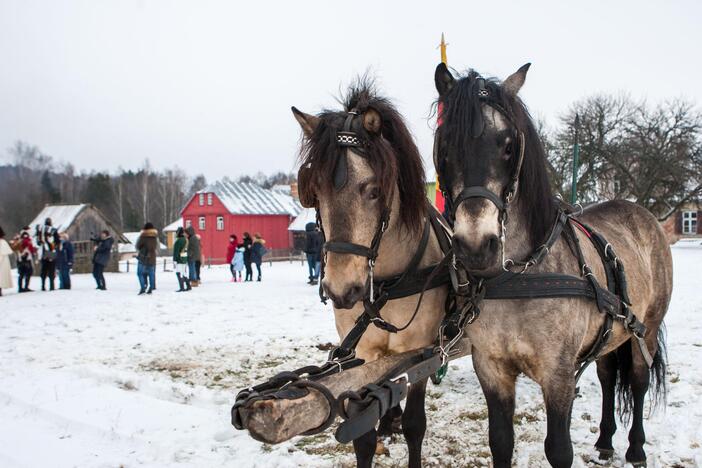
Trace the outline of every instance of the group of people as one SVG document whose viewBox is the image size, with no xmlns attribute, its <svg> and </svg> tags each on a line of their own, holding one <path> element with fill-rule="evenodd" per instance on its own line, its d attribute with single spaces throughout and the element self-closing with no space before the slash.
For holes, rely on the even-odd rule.
<svg viewBox="0 0 702 468">
<path fill-rule="evenodd" d="M 67 233 L 56 230 L 48 217 L 42 226 L 37 226 L 33 238 L 30 227 L 25 227 L 8 242 L 5 238 L 5 233 L 0 226 L 0 297 L 3 289 L 12 288 L 11 257 L 16 255 L 18 275 L 18 291 L 22 293 L 32 291 L 29 286 L 36 265 L 40 266 L 41 290 L 55 290 L 55 280 L 58 276 L 58 289 L 71 289 L 71 272 L 74 262 L 74 247 Z M 178 228 L 173 249 L 173 260 L 179 288 L 176 292 L 188 291 L 200 284 L 200 273 L 202 262 L 202 252 L 201 239 L 192 226 Z M 253 237 L 245 231 L 241 243 L 235 234 L 230 235 L 227 251 L 227 262 L 230 266 L 232 281 L 253 281 L 253 265 L 257 265 L 257 282 L 262 280 L 261 266 L 266 250 L 265 241 L 258 232 Z M 152 294 L 156 287 L 156 265 L 159 246 L 158 231 L 151 222 L 146 222 L 135 244 L 137 252 L 137 275 L 139 283 L 139 295 Z M 91 234 L 90 240 L 94 242 L 92 261 L 93 268 L 92 273 L 98 290 L 107 290 L 104 271 L 111 260 L 114 240 L 106 229 L 95 235 Z M 245 269 L 245 276 L 242 280 L 242 273 Z"/>
<path fill-rule="evenodd" d="M 193 226 L 185 228 L 179 227 L 176 232 L 176 239 L 173 248 L 173 261 L 175 266 L 175 270 L 179 286 L 178 292 L 189 291 L 200 285 L 200 272 L 202 261 L 202 252 L 200 235 L 196 234 Z"/>
<path fill-rule="evenodd" d="M 52 291 L 56 289 L 56 279 L 58 275 L 58 289 L 71 289 L 71 280 L 70 273 L 73 266 L 74 256 L 74 248 L 67 232 L 59 232 L 53 225 L 51 218 L 47 218 L 42 226 L 37 225 L 33 241 L 31 228 L 27 225 L 9 241 L 5 239 L 6 234 L 0 226 L 0 297 L 3 289 L 13 288 L 11 270 L 11 258 L 14 254 L 17 260 L 18 280 L 18 292 L 22 293 L 34 291 L 30 287 L 30 282 L 36 264 L 40 267 L 41 291 Z"/>
<path fill-rule="evenodd" d="M 257 281 L 261 282 L 262 278 L 261 267 L 264 255 L 268 252 L 265 246 L 265 241 L 259 233 L 255 233 L 253 239 L 248 232 L 243 232 L 243 242 L 239 243 L 238 238 L 235 234 L 231 234 L 229 238 L 229 243 L 227 247 L 227 255 L 226 260 L 229 265 L 232 276 L 231 282 L 242 281 L 242 270 L 246 271 L 244 281 L 253 281 L 253 271 L 252 264 L 255 264 L 257 269 Z"/>
</svg>

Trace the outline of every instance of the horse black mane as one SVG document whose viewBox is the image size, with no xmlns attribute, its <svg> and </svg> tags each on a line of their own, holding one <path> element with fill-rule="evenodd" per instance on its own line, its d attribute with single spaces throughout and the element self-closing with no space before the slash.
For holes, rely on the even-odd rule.
<svg viewBox="0 0 702 468">
<path fill-rule="evenodd" d="M 381 135 L 375 135 L 366 131 L 361 122 L 362 118 L 355 118 L 352 130 L 360 137 L 368 142 L 364 157 L 376 175 L 378 184 L 381 191 L 380 198 L 381 203 L 387 203 L 395 186 L 399 188 L 401 222 L 408 230 L 420 227 L 426 211 L 425 175 L 421 156 L 403 119 L 389 99 L 378 94 L 372 81 L 364 77 L 359 79 L 349 87 L 344 99 L 340 101 L 343 106 L 344 111 L 325 110 L 317 116 L 321 121 L 309 138 L 304 138 L 300 150 L 300 171 L 298 177 L 300 199 L 307 205 L 313 204 L 318 193 L 330 194 L 333 190 L 333 175 L 337 161 L 346 149 L 337 144 L 336 135 L 342 128 L 349 111 L 354 109 L 361 115 L 371 108 L 381 115 Z"/>
<path fill-rule="evenodd" d="M 546 167 L 546 154 L 530 114 L 521 99 L 506 91 L 496 78 L 487 78 L 484 82 L 490 96 L 490 100 L 511 115 L 515 125 L 525 134 L 525 152 L 519 180 L 517 201 L 524 212 L 531 243 L 534 248 L 543 241 L 554 223 L 557 207 L 550 185 Z M 483 101 L 478 97 L 478 79 L 482 77 L 475 70 L 469 70 L 466 74 L 455 81 L 453 88 L 437 101 L 441 108 L 443 122 L 440 128 L 441 137 L 446 143 L 455 148 L 470 148 L 469 143 L 482 134 L 484 127 L 482 108 Z M 511 157 L 511 163 L 516 166 L 517 158 Z M 438 160 L 440 173 L 443 162 Z"/>
</svg>

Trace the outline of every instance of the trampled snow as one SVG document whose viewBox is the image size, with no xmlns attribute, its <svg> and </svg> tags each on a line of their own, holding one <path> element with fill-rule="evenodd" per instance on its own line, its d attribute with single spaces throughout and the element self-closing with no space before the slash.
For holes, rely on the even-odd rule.
<svg viewBox="0 0 702 468">
<path fill-rule="evenodd" d="M 331 309 L 319 303 L 315 287 L 306 286 L 307 268 L 299 263 L 264 264 L 263 283 L 230 283 L 227 268 L 204 269 L 202 286 L 189 293 L 175 293 L 176 282 L 173 273 L 158 272 L 157 289 L 152 296 L 137 296 L 138 284 L 133 273 L 107 274 L 108 291 L 96 291 L 90 275 L 74 275 L 74 290 L 23 294 L 8 292 L 0 301 L 0 467 L 136 467 L 182 467 L 355 466 L 351 446 L 336 444 L 331 432 L 271 446 L 255 442 L 244 432 L 235 431 L 230 424 L 230 408 L 237 390 L 280 371 L 323 361 L 327 353 L 316 346 L 337 340 Z M 645 421 L 649 467 L 702 467 L 702 306 L 699 301 L 702 249 L 697 242 L 673 247 L 675 267 L 674 297 L 667 318 L 669 357 L 667 405 Z M 425 466 L 490 466 L 485 403 L 469 357 L 451 364 L 448 376 L 439 387 L 428 385 L 428 427 L 423 450 Z M 514 461 L 520 467 L 548 466 L 543 453 L 545 416 L 539 387 L 526 379 L 519 379 L 515 421 L 516 443 Z M 576 454 L 574 466 L 594 466 L 591 461 L 600 412 L 600 391 L 594 368 L 588 370 L 580 384 L 582 396 L 574 402 L 572 437 Z M 389 455 L 376 457 L 377 466 L 405 466 L 406 452 L 401 436 L 388 445 Z M 623 466 L 627 440 L 627 426 L 618 422 L 613 466 Z"/>
</svg>

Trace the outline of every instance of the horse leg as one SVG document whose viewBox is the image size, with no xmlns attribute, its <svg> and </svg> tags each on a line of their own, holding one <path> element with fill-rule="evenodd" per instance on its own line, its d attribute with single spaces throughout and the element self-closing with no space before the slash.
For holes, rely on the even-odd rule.
<svg viewBox="0 0 702 468">
<path fill-rule="evenodd" d="M 377 433 L 375 429 L 373 429 L 357 439 L 353 441 L 353 445 L 358 468 L 371 468 L 373 457 L 375 453 L 377 442 Z"/>
<path fill-rule="evenodd" d="M 422 464 L 421 455 L 422 444 L 426 429 L 425 397 L 427 380 L 415 383 L 411 386 L 408 393 L 405 409 L 402 415 L 402 429 L 408 448 L 408 452 L 409 468 L 420 468 Z"/>
<path fill-rule="evenodd" d="M 572 372 L 573 365 L 557 370 L 542 387 L 545 403 L 547 418 L 547 434 L 544 446 L 547 459 L 552 466 L 557 468 L 570 467 L 573 461 L 573 450 L 570 435 L 570 426 L 572 406 L 575 395 L 575 383 Z"/>
<path fill-rule="evenodd" d="M 627 462 L 635 466 L 646 466 L 646 455 L 643 446 L 646 440 L 643 424 L 643 415 L 645 396 L 649 388 L 650 376 L 650 371 L 634 339 L 630 339 L 630 344 L 632 356 L 632 363 L 629 373 L 629 381 L 631 389 L 632 405 L 632 425 L 628 436 L 629 444 L 625 457 Z"/>
<path fill-rule="evenodd" d="M 473 353 L 474 367 L 486 399 L 488 409 L 489 431 L 489 443 L 493 460 L 493 466 L 496 468 L 511 467 L 511 462 L 514 445 L 514 435 L 513 420 L 515 405 L 515 391 L 516 373 L 512 372 L 495 360 L 482 357 L 474 348 Z"/>
<path fill-rule="evenodd" d="M 600 435 L 594 446 L 599 453 L 599 458 L 603 460 L 610 459 L 614 453 L 614 449 L 612 443 L 612 438 L 617 428 L 615 418 L 615 390 L 617 375 L 617 361 L 616 352 L 612 352 L 600 358 L 597 362 L 597 374 L 601 384 L 602 392 L 602 412 L 600 424 Z"/>
<path fill-rule="evenodd" d="M 393 434 L 401 432 L 401 427 L 402 409 L 399 405 L 390 409 L 380 420 L 377 431 L 379 437 L 388 437 Z"/>
</svg>

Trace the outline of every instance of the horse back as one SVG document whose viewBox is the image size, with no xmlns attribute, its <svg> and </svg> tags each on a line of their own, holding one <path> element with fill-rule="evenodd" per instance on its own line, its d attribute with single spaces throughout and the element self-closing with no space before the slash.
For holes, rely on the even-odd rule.
<svg viewBox="0 0 702 468">
<path fill-rule="evenodd" d="M 604 237 L 612 246 L 618 258 L 623 262 L 628 283 L 629 294 L 638 317 L 647 322 L 660 322 L 665 314 L 672 291 L 672 257 L 667 237 L 658 220 L 645 208 L 625 200 L 613 200 L 593 205 L 584 210 L 580 219 Z M 597 258 L 590 258 L 594 255 L 600 257 L 591 248 L 588 253 L 588 263 L 600 262 Z M 586 239 L 583 243 L 589 243 Z"/>
</svg>

